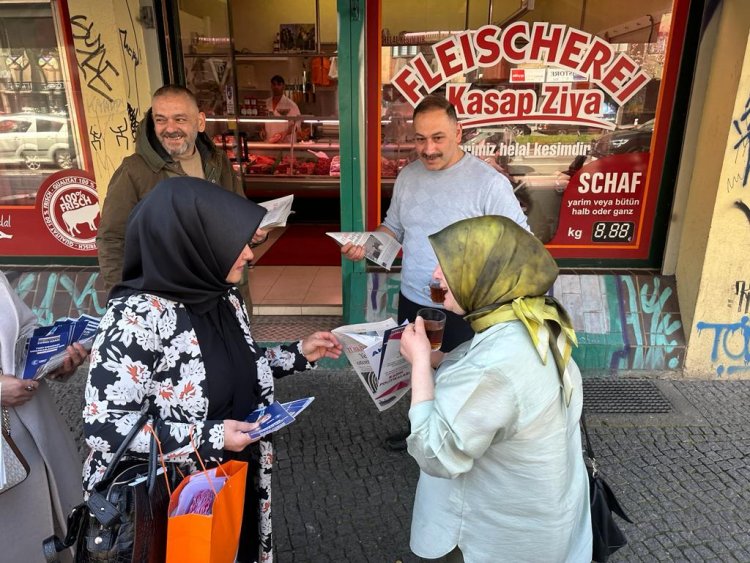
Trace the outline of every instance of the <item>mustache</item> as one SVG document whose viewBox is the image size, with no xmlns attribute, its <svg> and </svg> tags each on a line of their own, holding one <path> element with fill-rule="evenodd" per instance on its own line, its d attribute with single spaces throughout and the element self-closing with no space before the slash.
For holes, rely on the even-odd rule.
<svg viewBox="0 0 750 563">
<path fill-rule="evenodd" d="M 420 156 L 421 158 L 429 160 L 433 160 L 439 158 L 443 156 L 442 153 L 426 154 L 428 153 L 421 153 Z"/>
<path fill-rule="evenodd" d="M 162 136 L 163 138 L 176 139 L 180 138 L 185 137 L 185 134 L 181 132 L 174 132 L 172 133 L 163 133 Z"/>
</svg>

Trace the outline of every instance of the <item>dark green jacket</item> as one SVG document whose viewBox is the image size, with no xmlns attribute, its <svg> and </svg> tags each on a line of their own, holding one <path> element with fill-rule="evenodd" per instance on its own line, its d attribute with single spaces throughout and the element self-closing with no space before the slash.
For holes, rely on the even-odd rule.
<svg viewBox="0 0 750 563">
<path fill-rule="evenodd" d="M 121 280 L 124 252 L 125 227 L 129 215 L 134 206 L 149 193 L 158 182 L 169 177 L 186 175 L 180 164 L 172 159 L 164 149 L 155 134 L 153 119 L 149 110 L 139 126 L 136 137 L 136 153 L 126 157 L 112 176 L 102 207 L 101 216 L 96 239 L 100 272 L 108 291 Z M 206 133 L 199 133 L 195 144 L 200 153 L 206 179 L 225 189 L 244 196 L 241 179 L 235 174 L 225 153 L 216 147 Z"/>
</svg>

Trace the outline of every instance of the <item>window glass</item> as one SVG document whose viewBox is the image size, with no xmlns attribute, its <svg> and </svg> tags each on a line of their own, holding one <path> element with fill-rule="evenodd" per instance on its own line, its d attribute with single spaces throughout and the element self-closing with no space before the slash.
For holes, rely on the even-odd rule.
<svg viewBox="0 0 750 563">
<path fill-rule="evenodd" d="M 64 81 L 61 56 L 49 4 L 29 3 L 0 4 L 0 115 L 0 198 L 0 206 L 13 205 L 33 205 L 37 190 L 43 178 L 59 170 L 71 168 L 77 163 L 77 151 L 69 121 L 69 104 Z"/>
<path fill-rule="evenodd" d="M 414 106 L 428 93 L 444 94 L 456 105 L 463 128 L 462 148 L 507 176 L 535 234 L 551 247 L 596 245 L 599 252 L 609 244 L 628 246 L 641 237 L 640 228 L 650 228 L 644 219 L 647 196 L 646 180 L 671 25 L 672 0 L 635 0 L 631 1 L 539 0 L 529 3 L 518 0 L 492 0 L 488 2 L 419 2 L 408 0 L 383 0 L 381 46 L 381 174 L 383 194 L 387 197 L 400 170 L 416 157 L 411 116 Z"/>
</svg>

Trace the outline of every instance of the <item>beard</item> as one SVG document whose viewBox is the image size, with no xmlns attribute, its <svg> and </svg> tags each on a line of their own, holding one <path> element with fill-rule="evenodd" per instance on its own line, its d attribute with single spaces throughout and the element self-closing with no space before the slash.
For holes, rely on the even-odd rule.
<svg viewBox="0 0 750 563">
<path fill-rule="evenodd" d="M 159 138 L 162 145 L 169 155 L 173 157 L 179 157 L 192 153 L 197 135 L 191 137 L 189 134 L 182 132 L 174 132 L 170 133 L 163 133 Z M 178 145 L 175 141 L 181 141 Z"/>
</svg>

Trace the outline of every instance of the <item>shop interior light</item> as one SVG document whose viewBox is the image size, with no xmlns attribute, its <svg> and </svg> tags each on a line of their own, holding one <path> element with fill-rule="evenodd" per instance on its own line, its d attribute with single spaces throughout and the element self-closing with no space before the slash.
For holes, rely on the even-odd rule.
<svg viewBox="0 0 750 563">
<path fill-rule="evenodd" d="M 256 118 L 238 118 L 237 121 L 241 123 L 277 123 L 282 120 L 280 119 Z"/>
</svg>

